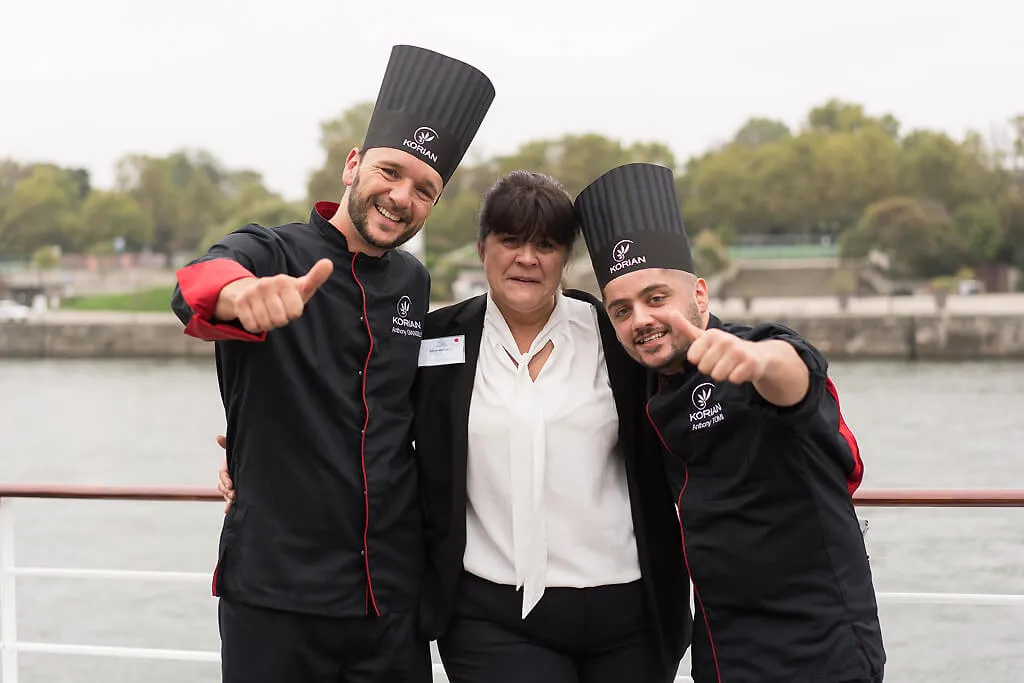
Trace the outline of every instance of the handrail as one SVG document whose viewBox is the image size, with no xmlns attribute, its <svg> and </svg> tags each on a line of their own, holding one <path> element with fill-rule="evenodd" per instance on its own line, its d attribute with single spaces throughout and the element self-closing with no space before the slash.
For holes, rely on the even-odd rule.
<svg viewBox="0 0 1024 683">
<path fill-rule="evenodd" d="M 0 483 L 0 497 L 20 498 L 119 500 L 168 501 L 224 501 L 215 488 L 206 486 L 149 486 L 103 485 L 47 483 Z"/>
<path fill-rule="evenodd" d="M 0 497 L 22 498 L 78 499 L 165 501 L 223 501 L 222 497 L 215 488 L 206 486 L 147 486 L 40 483 L 0 483 Z M 855 505 L 867 507 L 1024 507 L 1024 489 L 878 489 L 858 491 L 854 496 Z"/>
<path fill-rule="evenodd" d="M 859 491 L 854 496 L 854 503 L 859 506 L 870 507 L 1024 507 L 1024 489 L 880 489 Z"/>
<path fill-rule="evenodd" d="M 0 680 L 16 683 L 18 676 L 17 652 L 24 652 L 191 661 L 217 662 L 220 654 L 215 651 L 103 646 L 19 641 L 17 636 L 15 588 L 16 576 L 27 576 L 59 578 L 205 582 L 209 579 L 202 573 L 137 570 L 82 569 L 16 566 L 14 560 L 14 524 L 8 508 L 8 515 L 0 514 L 0 619 Z M 146 486 L 43 483 L 0 483 L 0 508 L 5 507 L 4 500 L 16 498 L 159 501 L 200 501 L 219 502 L 223 499 L 215 488 L 206 486 Z M 1024 490 L 966 489 L 881 489 L 858 491 L 853 498 L 856 505 L 873 507 L 1024 507 Z M 905 593 L 878 593 L 878 598 L 895 602 L 912 603 L 991 605 L 1024 605 L 1024 595 Z M 442 664 L 434 663 L 432 667 L 434 675 L 444 675 Z M 693 683 L 690 677 L 679 674 L 674 683 Z"/>
</svg>

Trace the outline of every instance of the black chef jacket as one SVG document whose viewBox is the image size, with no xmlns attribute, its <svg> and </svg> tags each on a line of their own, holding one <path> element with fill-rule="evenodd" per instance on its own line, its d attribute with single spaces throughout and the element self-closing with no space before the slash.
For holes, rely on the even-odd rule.
<svg viewBox="0 0 1024 683">
<path fill-rule="evenodd" d="M 696 683 L 829 683 L 871 681 L 880 676 L 885 660 L 869 563 L 851 496 L 864 474 L 857 444 L 841 415 L 838 397 L 822 355 L 792 330 L 770 322 L 753 327 L 724 323 L 712 315 L 709 325 L 752 341 L 780 339 L 790 342 L 810 369 L 810 390 L 798 405 L 782 409 L 766 402 L 749 383 L 738 385 L 714 381 L 689 364 L 682 374 L 659 378 L 659 388 L 648 404 L 648 414 L 668 451 L 670 475 L 677 485 L 685 557 L 695 588 L 695 614 L 692 647 L 693 676 Z"/>
<path fill-rule="evenodd" d="M 191 336 L 216 340 L 216 368 L 227 420 L 227 460 L 237 495 L 224 520 L 213 594 L 258 606 L 328 616 L 381 614 L 415 608 L 424 559 L 416 470 L 410 435 L 413 412 L 411 395 L 429 292 L 429 273 L 412 255 L 396 250 L 377 258 L 351 252 L 343 235 L 328 221 L 339 205 L 322 201 L 316 205 L 308 221 L 269 229 L 251 224 L 221 239 L 206 255 L 179 271 L 172 306 Z M 248 274 L 303 276 L 320 257 L 333 260 L 334 272 L 311 298 L 302 316 L 283 327 L 258 336 L 246 333 L 237 322 L 223 324 L 211 319 L 221 287 Z"/>
</svg>

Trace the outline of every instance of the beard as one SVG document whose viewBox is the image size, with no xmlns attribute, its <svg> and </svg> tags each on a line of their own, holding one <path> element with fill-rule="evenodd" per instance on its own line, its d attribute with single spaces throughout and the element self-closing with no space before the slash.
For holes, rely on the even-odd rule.
<svg viewBox="0 0 1024 683">
<path fill-rule="evenodd" d="M 692 342 L 687 338 L 669 328 L 663 327 L 650 326 L 635 333 L 634 338 L 644 336 L 656 332 L 665 331 L 669 346 L 669 353 L 662 359 L 652 363 L 652 359 L 642 360 L 639 354 L 635 356 L 642 364 L 662 374 L 669 374 L 681 371 L 687 362 L 686 355 Z M 697 327 L 703 329 L 703 321 L 696 301 L 690 301 L 684 314 L 686 319 Z"/>
<path fill-rule="evenodd" d="M 353 225 L 362 240 L 368 245 L 377 249 L 390 250 L 399 247 L 407 242 L 418 233 L 423 226 L 423 222 L 412 224 L 412 217 L 409 211 L 399 209 L 385 194 L 362 196 L 359 191 L 360 175 L 358 171 L 350 189 L 346 208 Z M 371 210 L 377 213 L 377 205 L 394 215 L 398 216 L 404 225 L 404 229 L 395 237 L 391 239 L 382 239 L 371 234 L 368 223 Z"/>
</svg>

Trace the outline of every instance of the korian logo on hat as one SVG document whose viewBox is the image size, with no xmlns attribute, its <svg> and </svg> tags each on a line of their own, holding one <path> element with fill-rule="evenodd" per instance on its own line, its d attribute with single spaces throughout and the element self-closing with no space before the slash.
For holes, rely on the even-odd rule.
<svg viewBox="0 0 1024 683">
<path fill-rule="evenodd" d="M 436 139 L 437 137 L 437 132 L 430 127 L 422 126 L 416 130 L 413 137 L 416 142 L 420 144 L 426 144 Z"/>
<path fill-rule="evenodd" d="M 622 261 L 629 250 L 632 240 L 626 239 L 620 241 L 614 246 L 612 251 L 613 257 L 616 262 Z"/>
<path fill-rule="evenodd" d="M 646 264 L 647 260 L 646 256 L 635 256 L 627 258 L 630 248 L 634 245 L 634 241 L 630 239 L 623 239 L 616 243 L 612 249 L 611 254 L 613 262 L 609 269 L 609 273 L 611 274 L 628 267 L 639 265 Z"/>
<path fill-rule="evenodd" d="M 420 126 L 414 133 L 411 139 L 407 138 L 403 140 L 403 145 L 415 151 L 436 163 L 438 159 L 437 155 L 423 146 L 437 139 L 438 135 L 434 129 L 426 126 Z"/>
</svg>

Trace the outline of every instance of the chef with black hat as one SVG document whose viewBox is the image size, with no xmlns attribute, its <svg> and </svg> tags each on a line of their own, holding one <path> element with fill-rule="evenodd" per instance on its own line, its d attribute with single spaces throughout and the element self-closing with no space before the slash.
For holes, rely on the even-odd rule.
<svg viewBox="0 0 1024 683">
<path fill-rule="evenodd" d="M 269 228 L 250 224 L 224 237 L 203 256 L 179 271 L 172 306 L 190 335 L 215 342 L 218 379 L 227 419 L 226 450 L 236 495 L 224 521 L 212 592 L 221 598 L 219 610 L 223 680 L 227 683 L 429 682 L 432 678 L 428 644 L 417 638 L 415 612 L 425 553 L 413 451 L 409 438 L 413 409 L 410 397 L 429 300 L 429 272 L 412 256 L 396 248 L 418 232 L 472 141 L 496 93 L 489 79 L 472 65 L 412 45 L 394 47 L 363 145 L 349 153 L 343 175 L 344 193 L 339 203 L 317 202 L 307 222 Z"/>
<path fill-rule="evenodd" d="M 692 664 L 695 683 L 878 683 L 883 678 L 884 653 L 870 568 L 852 499 L 864 471 L 856 440 L 844 421 L 825 357 L 794 331 L 774 322 L 750 326 L 723 322 L 710 313 L 707 283 L 696 275 L 670 169 L 650 164 L 630 164 L 610 170 L 582 191 L 575 203 L 604 303 L 621 343 L 633 358 L 658 373 L 646 410 L 666 449 L 666 465 L 677 485 L 684 556 L 694 585 L 695 609 Z"/>
</svg>

